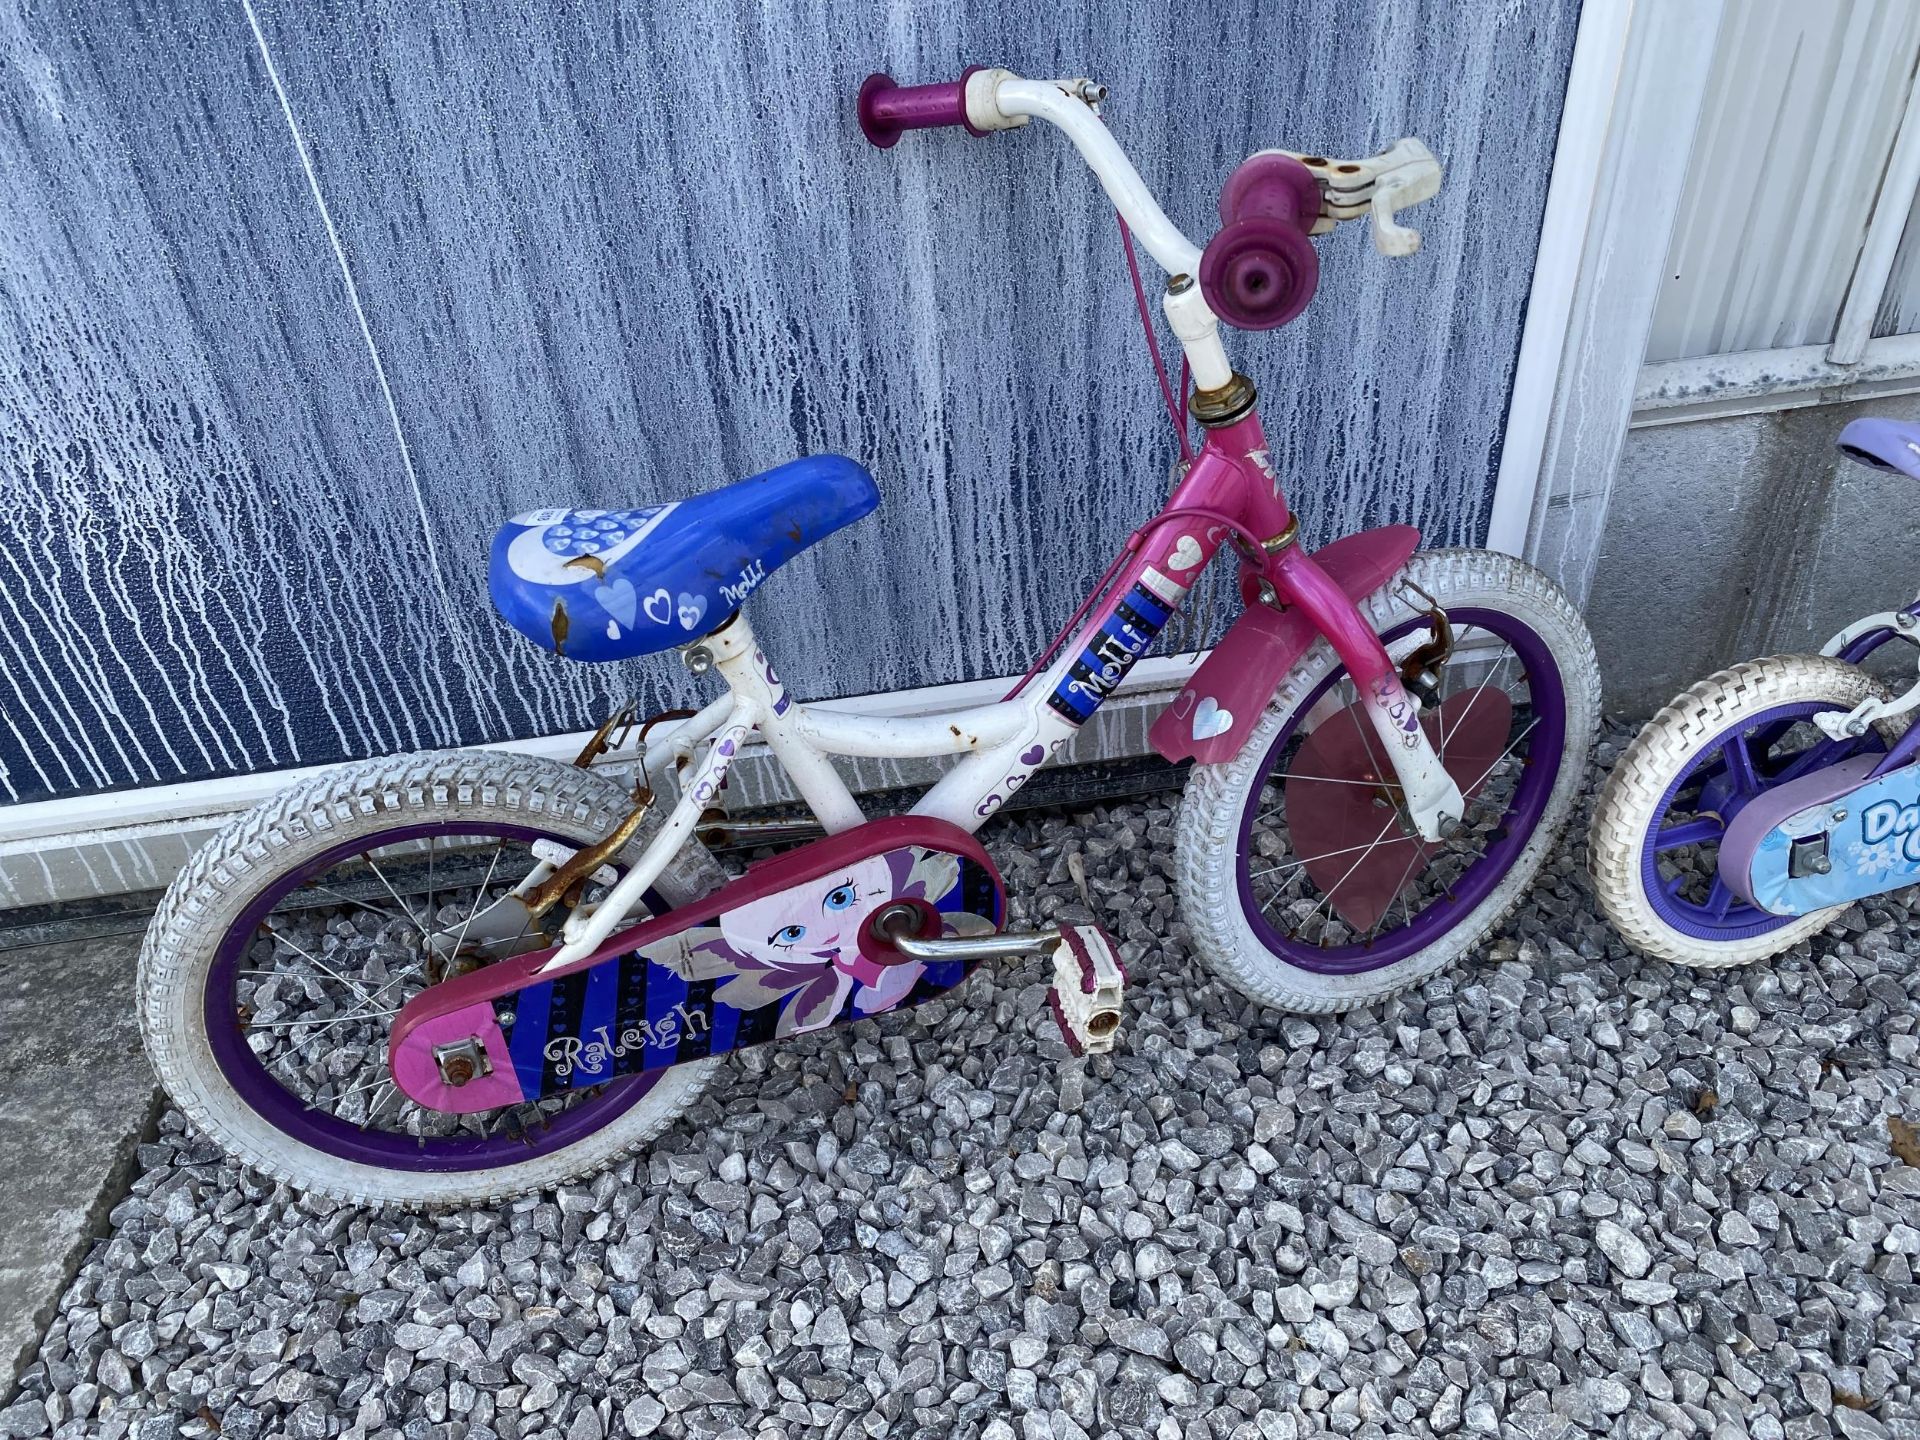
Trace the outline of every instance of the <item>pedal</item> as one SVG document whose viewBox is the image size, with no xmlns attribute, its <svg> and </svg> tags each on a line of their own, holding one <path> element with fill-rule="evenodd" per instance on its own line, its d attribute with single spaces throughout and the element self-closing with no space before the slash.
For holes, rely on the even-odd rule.
<svg viewBox="0 0 1920 1440">
<path fill-rule="evenodd" d="M 1111 936 L 1098 925 L 1062 926 L 1054 957 L 1054 977 L 1048 1000 L 1065 1042 L 1075 1055 L 1109 1052 L 1114 1048 L 1121 1024 L 1126 974 Z"/>
</svg>

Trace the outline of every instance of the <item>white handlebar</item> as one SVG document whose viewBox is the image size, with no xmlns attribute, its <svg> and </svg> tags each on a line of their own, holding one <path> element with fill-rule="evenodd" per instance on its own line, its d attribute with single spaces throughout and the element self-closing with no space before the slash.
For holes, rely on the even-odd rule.
<svg viewBox="0 0 1920 1440">
<path fill-rule="evenodd" d="M 1002 68 L 975 71 L 965 83 L 966 120 L 978 131 L 1014 128 L 1039 115 L 1065 132 L 1098 178 L 1120 214 L 1155 260 L 1170 274 L 1198 275 L 1201 251 L 1172 224 L 1094 108 L 1106 89 L 1086 79 L 1028 80 Z M 1257 154 L 1284 154 L 1305 164 L 1322 186 L 1322 208 L 1309 233 L 1325 234 L 1342 221 L 1368 216 L 1376 248 L 1385 256 L 1407 256 L 1418 250 L 1419 233 L 1397 223 L 1396 212 L 1436 194 L 1443 174 L 1428 148 L 1410 137 L 1365 160 L 1343 161 L 1285 151 L 1262 151 Z"/>
<path fill-rule="evenodd" d="M 1092 82 L 1025 80 L 1005 70 L 984 70 L 969 77 L 966 92 L 968 119 L 980 130 L 1012 128 L 1037 115 L 1065 131 L 1141 244 L 1169 274 L 1198 275 L 1201 251 L 1174 226 L 1119 145 L 1084 96 Z"/>
</svg>

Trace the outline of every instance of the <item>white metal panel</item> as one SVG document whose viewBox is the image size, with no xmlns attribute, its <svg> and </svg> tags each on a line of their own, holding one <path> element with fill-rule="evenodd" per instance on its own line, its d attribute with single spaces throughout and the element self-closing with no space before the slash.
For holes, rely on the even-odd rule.
<svg viewBox="0 0 1920 1440">
<path fill-rule="evenodd" d="M 1909 217 L 1874 324 L 1873 333 L 1876 338 L 1920 332 L 1920 225 L 1915 222 L 1916 212 L 1920 212 L 1920 198 L 1916 198 L 1909 210 Z"/>
<path fill-rule="evenodd" d="M 1920 56 L 1920 5 L 1910 0 L 1846 0 L 1812 5 L 1803 0 L 1745 0 L 1726 9 L 1688 175 L 1688 190 L 1672 243 L 1646 358 L 1656 361 L 1823 343 L 1831 340 Z"/>
</svg>

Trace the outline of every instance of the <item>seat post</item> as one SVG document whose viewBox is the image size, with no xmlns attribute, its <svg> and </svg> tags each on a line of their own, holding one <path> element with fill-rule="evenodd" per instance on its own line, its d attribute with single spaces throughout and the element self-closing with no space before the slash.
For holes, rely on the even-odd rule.
<svg viewBox="0 0 1920 1440">
<path fill-rule="evenodd" d="M 796 791 L 830 835 L 864 823 L 865 815 L 828 757 L 805 739 L 791 722 L 796 706 L 758 642 L 743 607 L 718 628 L 684 651 L 688 664 L 697 674 L 715 668 L 736 697 L 750 708 L 761 737 L 789 776 Z"/>
</svg>

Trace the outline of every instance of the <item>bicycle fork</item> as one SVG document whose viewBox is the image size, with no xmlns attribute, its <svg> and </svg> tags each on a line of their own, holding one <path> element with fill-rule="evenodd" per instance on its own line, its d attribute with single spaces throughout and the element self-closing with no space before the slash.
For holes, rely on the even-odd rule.
<svg viewBox="0 0 1920 1440">
<path fill-rule="evenodd" d="M 1458 783 L 1448 774 L 1420 722 L 1421 706 L 1406 688 L 1383 643 L 1345 591 L 1297 545 L 1289 545 L 1267 558 L 1260 576 L 1279 601 L 1297 607 L 1327 639 L 1349 673 L 1365 703 L 1365 713 L 1395 770 L 1409 821 L 1424 841 L 1444 839 L 1458 825 L 1466 807 Z"/>
</svg>

